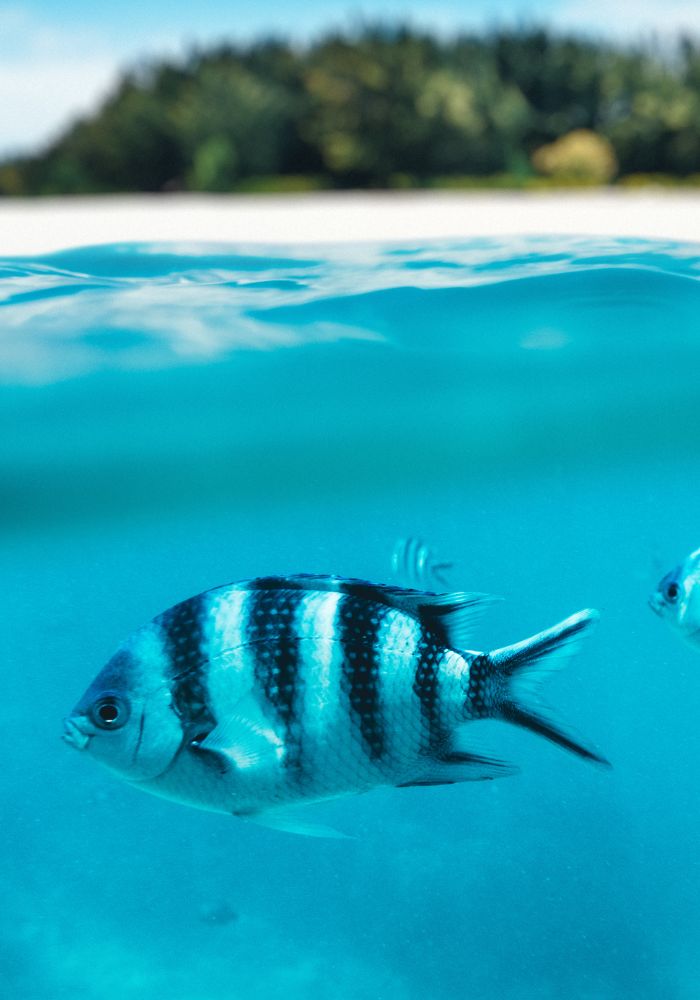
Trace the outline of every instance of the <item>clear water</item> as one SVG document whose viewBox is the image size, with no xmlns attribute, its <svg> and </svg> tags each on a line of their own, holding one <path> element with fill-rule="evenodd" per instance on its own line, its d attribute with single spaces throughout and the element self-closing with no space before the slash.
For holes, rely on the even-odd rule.
<svg viewBox="0 0 700 1000">
<path fill-rule="evenodd" d="M 264 251 L 242 247 L 123 245 L 0 262 L 0 521 L 4 634 L 0 715 L 5 748 L 1 785 L 0 995 L 23 1000 L 134 998 L 237 1000 L 477 998 L 687 1000 L 700 996 L 699 733 L 700 659 L 647 610 L 646 597 L 661 573 L 698 544 L 700 248 L 633 241 L 539 240 Z M 387 789 L 314 807 L 314 818 L 355 835 L 345 842 L 298 838 L 140 794 L 60 743 L 61 719 L 122 637 L 176 600 L 229 580 L 273 572 L 332 572 L 381 580 L 389 578 L 391 547 L 405 535 L 420 535 L 452 562 L 454 586 L 503 595 L 480 628 L 475 645 L 486 649 L 522 638 L 584 606 L 600 608 L 601 624 L 566 672 L 549 683 L 549 700 L 613 760 L 610 774 L 586 765 L 536 738 L 493 723 L 482 732 L 482 745 L 522 766 L 522 775 L 496 782 L 425 789 Z"/>
</svg>

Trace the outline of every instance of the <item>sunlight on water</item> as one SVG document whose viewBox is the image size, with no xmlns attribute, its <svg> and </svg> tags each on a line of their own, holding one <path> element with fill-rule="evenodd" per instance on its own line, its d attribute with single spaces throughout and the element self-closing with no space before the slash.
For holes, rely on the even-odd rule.
<svg viewBox="0 0 700 1000">
<path fill-rule="evenodd" d="M 30 260 L 0 260 L 0 496 L 6 633 L 1 714 L 8 753 L 4 770 L 0 992 L 14 1000 L 123 997 L 399 1000 L 453 996 L 513 1000 L 693 1000 L 700 983 L 698 829 L 700 661 L 645 605 L 658 577 L 698 544 L 700 248 L 673 244 L 553 238 L 263 252 L 251 247 L 126 245 L 77 249 Z M 599 607 L 602 622 L 574 662 L 550 684 L 549 701 L 614 762 L 611 774 L 594 769 L 531 736 L 489 722 L 475 744 L 523 767 L 519 777 L 468 785 L 379 791 L 314 807 L 315 817 L 354 836 L 341 842 L 299 838 L 145 796 L 60 744 L 61 720 L 122 638 L 173 602 L 223 582 L 270 573 L 329 572 L 387 581 L 396 539 L 417 534 L 449 560 L 452 585 L 503 596 L 479 628 L 478 649 L 517 641 L 583 607 Z"/>
</svg>

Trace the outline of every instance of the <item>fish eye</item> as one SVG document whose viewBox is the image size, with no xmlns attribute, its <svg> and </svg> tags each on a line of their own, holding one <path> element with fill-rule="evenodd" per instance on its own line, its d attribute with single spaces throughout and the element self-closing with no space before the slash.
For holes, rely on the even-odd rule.
<svg viewBox="0 0 700 1000">
<path fill-rule="evenodd" d="M 665 599 L 670 603 L 675 603 L 679 595 L 680 589 L 678 583 L 672 579 L 664 585 L 663 592 Z"/>
<path fill-rule="evenodd" d="M 91 707 L 90 712 L 93 721 L 100 729 L 109 730 L 121 728 L 127 721 L 129 713 L 127 702 L 115 695 L 110 694 L 102 697 L 95 701 Z"/>
</svg>

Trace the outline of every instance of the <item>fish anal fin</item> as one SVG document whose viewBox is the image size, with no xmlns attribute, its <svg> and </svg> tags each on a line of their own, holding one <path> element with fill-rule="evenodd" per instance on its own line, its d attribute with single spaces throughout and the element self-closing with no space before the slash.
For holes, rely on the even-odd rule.
<svg viewBox="0 0 700 1000">
<path fill-rule="evenodd" d="M 500 760 L 482 755 L 456 750 L 447 752 L 431 761 L 423 773 L 408 781 L 400 783 L 397 787 L 404 787 L 451 784 L 474 781 L 492 780 L 518 773 L 519 769 L 515 766 Z"/>
</svg>

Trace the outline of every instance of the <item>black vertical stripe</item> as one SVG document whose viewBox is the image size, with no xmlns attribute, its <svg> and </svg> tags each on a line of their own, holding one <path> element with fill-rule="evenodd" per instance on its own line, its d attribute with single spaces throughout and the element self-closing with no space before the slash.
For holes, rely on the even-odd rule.
<svg viewBox="0 0 700 1000">
<path fill-rule="evenodd" d="M 142 710 L 139 722 L 139 731 L 136 744 L 132 754 L 132 762 L 135 764 L 137 760 L 144 734 L 145 720 L 145 712 Z"/>
<path fill-rule="evenodd" d="M 351 718 L 359 727 L 364 746 L 370 759 L 377 760 L 384 755 L 386 744 L 380 694 L 380 673 L 381 649 L 379 643 L 379 633 L 383 619 L 387 612 L 384 607 L 353 596 L 342 597 L 339 607 L 339 638 L 343 655 L 342 675 L 341 684 L 349 699 Z"/>
<path fill-rule="evenodd" d="M 297 623 L 297 612 L 306 595 L 302 590 L 261 589 L 252 594 L 249 602 L 248 635 L 254 657 L 256 682 L 284 729 L 285 765 L 290 768 L 300 768 L 302 758 L 301 749 L 302 736 L 300 715 L 302 706 L 301 692 L 303 684 L 301 652 Z"/>
<path fill-rule="evenodd" d="M 171 608 L 160 617 L 170 672 L 173 707 L 182 721 L 186 739 L 203 739 L 217 724 L 208 705 L 205 673 L 204 628 L 204 618 L 207 608 L 205 595 L 198 595 Z"/>
<path fill-rule="evenodd" d="M 447 733 L 441 722 L 439 672 L 440 662 L 444 651 L 433 641 L 432 637 L 421 630 L 419 645 L 419 655 L 414 675 L 413 690 L 419 700 L 424 729 L 428 732 L 424 748 L 425 752 L 434 753 L 443 746 Z"/>
<path fill-rule="evenodd" d="M 469 668 L 469 681 L 465 706 L 465 710 L 469 717 L 476 719 L 488 718 L 490 714 L 489 681 L 493 679 L 494 671 L 487 654 L 479 654 L 468 660 Z"/>
</svg>

